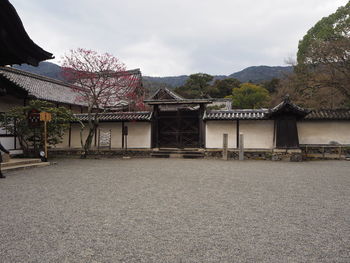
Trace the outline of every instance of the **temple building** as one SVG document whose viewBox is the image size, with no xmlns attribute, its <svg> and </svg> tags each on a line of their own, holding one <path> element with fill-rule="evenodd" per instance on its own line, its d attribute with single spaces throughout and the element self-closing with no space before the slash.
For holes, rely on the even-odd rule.
<svg viewBox="0 0 350 263">
<path fill-rule="evenodd" d="M 223 147 L 223 134 L 228 134 L 228 149 L 238 149 L 239 143 L 239 134 L 244 134 L 244 148 L 248 150 L 270 151 L 275 150 L 297 150 L 306 145 L 337 145 L 350 146 L 350 109 L 326 110 L 311 110 L 302 108 L 296 105 L 287 97 L 279 104 L 269 109 L 245 109 L 211 110 L 206 109 L 213 103 L 210 99 L 185 99 L 168 89 L 162 88 L 144 102 L 152 107 L 151 111 L 135 112 L 106 113 L 100 115 L 100 123 L 96 134 L 94 147 L 98 147 L 100 132 L 108 132 L 110 139 L 109 149 L 151 149 L 155 150 L 164 149 L 200 149 L 210 151 L 214 151 Z M 80 147 L 80 126 L 73 122 L 71 132 L 65 136 L 64 142 L 56 147 L 63 149 L 72 149 Z M 82 122 L 87 121 L 87 114 L 75 114 Z M 128 135 L 123 134 L 127 126 Z"/>
</svg>

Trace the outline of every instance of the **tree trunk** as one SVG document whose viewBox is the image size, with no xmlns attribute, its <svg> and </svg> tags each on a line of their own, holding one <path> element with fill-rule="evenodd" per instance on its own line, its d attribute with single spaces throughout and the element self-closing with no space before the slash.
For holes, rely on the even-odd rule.
<svg viewBox="0 0 350 263">
<path fill-rule="evenodd" d="M 92 112 L 93 107 L 91 106 L 88 110 L 88 122 L 89 132 L 84 144 L 83 151 L 81 155 L 81 158 L 84 159 L 87 157 L 91 148 L 92 142 L 95 132 L 96 129 L 98 125 L 98 113 L 95 113 L 95 115 L 93 119 Z"/>
</svg>

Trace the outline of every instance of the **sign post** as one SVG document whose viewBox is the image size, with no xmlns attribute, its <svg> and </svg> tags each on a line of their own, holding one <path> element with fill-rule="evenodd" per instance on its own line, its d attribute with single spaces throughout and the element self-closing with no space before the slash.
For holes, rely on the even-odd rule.
<svg viewBox="0 0 350 263">
<path fill-rule="evenodd" d="M 51 121 L 52 120 L 52 116 L 51 113 L 45 112 L 40 112 L 40 121 L 43 121 L 44 123 L 44 146 L 45 160 L 47 160 L 48 156 L 48 149 L 47 138 L 48 140 L 47 131 L 47 122 Z"/>
</svg>

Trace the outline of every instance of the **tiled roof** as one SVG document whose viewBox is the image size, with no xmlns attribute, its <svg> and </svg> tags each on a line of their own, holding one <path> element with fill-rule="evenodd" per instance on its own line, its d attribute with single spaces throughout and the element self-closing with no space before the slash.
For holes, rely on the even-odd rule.
<svg viewBox="0 0 350 263">
<path fill-rule="evenodd" d="M 304 118 L 307 120 L 350 120 L 350 109 L 322 109 L 318 110 L 313 110 Z"/>
<path fill-rule="evenodd" d="M 269 111 L 268 109 L 248 109 L 246 110 L 239 110 L 219 111 L 214 110 L 210 111 L 206 111 L 203 118 L 205 120 L 241 120 L 245 119 L 250 120 L 268 119 L 268 115 Z"/>
<path fill-rule="evenodd" d="M 183 100 L 184 98 L 179 95 L 173 91 L 172 91 L 167 88 L 160 88 L 148 99 L 151 100 Z"/>
<path fill-rule="evenodd" d="M 99 116 L 99 121 L 107 121 L 105 122 L 112 121 L 150 121 L 152 117 L 152 112 L 120 112 L 116 113 L 101 113 Z M 88 119 L 88 114 L 74 114 L 75 117 L 81 121 L 87 121 Z"/>
<path fill-rule="evenodd" d="M 291 112 L 302 117 L 307 115 L 310 111 L 307 109 L 302 108 L 299 106 L 291 102 L 289 95 L 286 95 L 283 101 L 271 109 L 270 110 L 271 115 L 274 115 L 282 113 L 291 113 Z"/>
<path fill-rule="evenodd" d="M 17 86 L 23 89 L 28 92 L 28 95 L 38 99 L 69 104 L 76 105 L 86 106 L 86 103 L 79 100 L 79 95 L 72 87 L 72 86 L 63 82 L 34 74 L 19 70 L 7 67 L 0 67 L 0 76 L 2 76 L 13 83 Z"/>
</svg>

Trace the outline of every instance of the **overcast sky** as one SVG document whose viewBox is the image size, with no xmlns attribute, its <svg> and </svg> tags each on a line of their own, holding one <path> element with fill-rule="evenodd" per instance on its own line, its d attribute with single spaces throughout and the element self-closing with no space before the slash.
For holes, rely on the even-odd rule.
<svg viewBox="0 0 350 263">
<path fill-rule="evenodd" d="M 285 60 L 291 57 L 295 58 L 298 42 L 313 25 L 323 17 L 335 12 L 338 7 L 346 4 L 348 0 L 178 0 L 174 1 L 164 0 L 64 0 L 57 1 L 38 0 L 10 0 L 17 10 L 28 33 L 33 40 L 47 51 L 54 53 L 56 58 L 53 62 L 58 63 L 62 55 L 69 50 L 81 47 L 113 54 L 126 64 L 129 69 L 140 68 L 143 75 L 160 76 L 169 76 L 201 72 L 227 75 L 249 66 L 268 65 L 272 66 L 285 65 Z"/>
</svg>

